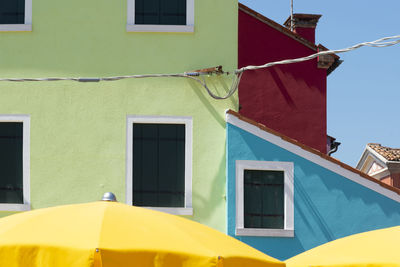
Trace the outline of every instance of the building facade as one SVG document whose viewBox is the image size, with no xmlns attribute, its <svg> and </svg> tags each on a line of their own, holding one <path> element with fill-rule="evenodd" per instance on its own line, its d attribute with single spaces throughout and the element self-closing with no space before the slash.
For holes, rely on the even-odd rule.
<svg viewBox="0 0 400 267">
<path fill-rule="evenodd" d="M 89 78 L 82 81 L 0 82 L 0 131 L 3 153 L 0 157 L 11 159 L 1 163 L 1 217 L 13 212 L 57 205 L 99 200 L 104 192 L 113 191 L 121 202 L 156 208 L 175 214 L 181 214 L 225 232 L 224 199 L 225 167 L 225 130 L 224 111 L 228 108 L 237 109 L 237 95 L 225 100 L 214 100 L 200 84 L 192 79 L 177 77 L 163 77 L 94 82 Z M 126 0 L 117 2 L 92 0 L 60 2 L 54 1 L 9 0 L 1 2 L 0 23 L 1 78 L 87 77 L 92 78 L 139 74 L 174 74 L 222 65 L 224 70 L 237 69 L 237 4 L 235 0 L 169 1 L 167 5 L 158 6 L 157 1 Z M 204 78 L 213 93 L 225 96 L 233 78 L 224 74 Z M 149 175 L 153 181 L 145 180 Z"/>
<path fill-rule="evenodd" d="M 310 41 L 310 30 L 292 32 L 257 14 L 234 0 L 174 0 L 166 1 L 128 0 L 116 2 L 102 0 L 70 1 L 63 3 L 55 1 L 5 0 L 0 5 L 0 118 L 0 217 L 16 212 L 58 205 L 94 201 L 99 199 L 104 192 L 115 192 L 118 201 L 183 216 L 222 231 L 274 257 L 284 259 L 336 238 L 363 231 L 400 224 L 399 195 L 400 191 L 326 156 L 326 75 L 335 68 L 336 57 L 319 58 L 302 64 L 244 73 L 238 93 L 225 100 L 216 100 L 211 94 L 222 96 L 229 92 L 233 79 L 218 67 L 231 72 L 239 66 L 261 64 L 271 61 L 308 55 L 322 49 Z M 262 37 L 257 47 L 250 47 L 244 35 Z M 265 120 L 272 129 L 261 125 Z M 45 78 L 41 81 L 28 78 Z M 3 78 L 18 78 L 7 81 Z"/>
<path fill-rule="evenodd" d="M 298 141 L 316 149 L 327 154 L 327 135 L 326 122 L 327 118 L 326 109 L 327 75 L 333 71 L 340 63 L 339 57 L 334 54 L 299 63 L 279 65 L 264 69 L 244 73 L 239 91 L 240 114 L 263 124 Z M 324 46 L 315 44 L 315 31 L 320 15 L 300 14 L 294 14 L 294 31 L 291 31 L 287 20 L 286 26 L 279 24 L 243 5 L 239 4 L 238 59 L 239 68 L 249 65 L 262 65 L 266 63 L 303 57 L 325 50 Z"/>
<path fill-rule="evenodd" d="M 375 179 L 329 156 L 243 116 L 233 111 L 228 111 L 226 118 L 227 128 L 227 233 L 273 257 L 284 260 L 317 246 L 336 239 L 361 232 L 400 225 L 400 190 Z"/>
<path fill-rule="evenodd" d="M 368 143 L 356 167 L 359 170 L 369 175 L 374 178 L 387 184 L 395 187 L 400 189 L 400 149 L 396 148 L 386 147 L 376 143 Z"/>
</svg>

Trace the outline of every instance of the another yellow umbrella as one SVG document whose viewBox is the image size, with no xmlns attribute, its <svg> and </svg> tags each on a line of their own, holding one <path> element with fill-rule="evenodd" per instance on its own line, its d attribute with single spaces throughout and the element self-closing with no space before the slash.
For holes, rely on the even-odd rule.
<svg viewBox="0 0 400 267">
<path fill-rule="evenodd" d="M 399 251 L 400 235 L 400 226 L 371 231 L 353 235 L 330 242 L 295 256 L 285 261 L 288 267 L 308 267 L 312 266 L 337 267 L 373 267 L 377 266 L 384 267 L 391 267 L 400 266 L 400 255 Z"/>
<path fill-rule="evenodd" d="M 276 266 L 285 266 L 283 263 L 256 250 L 231 237 L 198 223 L 176 216 L 114 202 L 100 201 L 94 203 L 71 205 L 36 210 L 6 217 L 0 220 L 0 266 L 27 266 L 31 267 L 40 266 L 72 266 L 117 267 L 130 266 L 145 267 L 149 266 L 166 267 L 191 266 L 195 267 L 222 266 L 242 267 L 247 266 L 257 267 Z"/>
</svg>

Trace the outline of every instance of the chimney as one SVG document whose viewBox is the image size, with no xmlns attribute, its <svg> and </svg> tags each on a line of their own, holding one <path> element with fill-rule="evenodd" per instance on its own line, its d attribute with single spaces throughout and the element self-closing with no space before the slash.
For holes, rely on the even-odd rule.
<svg viewBox="0 0 400 267">
<path fill-rule="evenodd" d="M 322 15 L 308 14 L 293 14 L 293 19 L 294 23 L 293 27 L 293 31 L 298 34 L 302 37 L 313 43 L 315 43 L 315 29 L 317 25 L 318 21 L 321 16 Z M 290 29 L 291 27 L 291 17 L 290 17 L 285 21 L 284 26 L 285 26 Z"/>
</svg>

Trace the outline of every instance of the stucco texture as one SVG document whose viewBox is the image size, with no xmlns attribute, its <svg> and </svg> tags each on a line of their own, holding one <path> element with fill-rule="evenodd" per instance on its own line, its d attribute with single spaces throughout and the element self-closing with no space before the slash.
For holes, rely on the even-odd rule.
<svg viewBox="0 0 400 267">
<path fill-rule="evenodd" d="M 270 128 L 325 153 L 327 138 L 326 108 L 327 73 L 325 69 L 318 68 L 317 58 L 309 61 L 294 64 L 280 65 L 269 68 L 246 72 L 243 75 L 239 92 L 240 114 L 265 125 Z M 262 65 L 268 62 L 299 58 L 316 53 L 316 51 L 241 10 L 239 10 L 239 21 L 238 64 L 240 68 L 249 65 Z"/>
<path fill-rule="evenodd" d="M 284 260 L 316 246 L 338 238 L 357 233 L 396 225 L 400 224 L 400 203 L 386 197 L 305 159 L 279 147 L 250 133 L 228 123 L 227 128 L 227 224 L 228 234 L 234 236 L 240 240 L 280 260 Z M 236 214 L 235 197 L 235 160 L 285 161 L 294 163 L 294 238 L 268 237 L 235 236 L 235 218 Z"/>
<path fill-rule="evenodd" d="M 181 78 L 150 78 L 96 83 L 58 82 L 26 82 L 22 83 L 0 82 L 0 114 L 29 114 L 31 119 L 31 152 L 30 157 L 31 201 L 33 209 L 70 203 L 78 203 L 98 200 L 104 192 L 112 191 L 122 203 L 125 199 L 126 141 L 126 115 L 152 115 L 191 116 L 193 120 L 193 201 L 194 215 L 190 218 L 225 232 L 225 132 L 224 111 L 229 108 L 237 109 L 237 95 L 225 101 L 214 100 L 195 82 Z M 45 0 L 35 0 L 33 4 L 33 32 L 0 32 L 0 77 L 94 77 L 154 73 L 176 73 L 220 65 L 228 71 L 237 68 L 237 2 L 233 0 L 214 1 L 210 0 L 195 1 L 195 32 L 190 34 L 176 33 L 134 33 L 125 31 L 127 1 L 90 0 L 86 1 L 75 0 L 64 2 Z M 212 91 L 222 95 L 228 91 L 231 81 L 231 76 L 213 76 L 206 79 Z M 0 216 L 9 215 L 4 212 Z"/>
</svg>

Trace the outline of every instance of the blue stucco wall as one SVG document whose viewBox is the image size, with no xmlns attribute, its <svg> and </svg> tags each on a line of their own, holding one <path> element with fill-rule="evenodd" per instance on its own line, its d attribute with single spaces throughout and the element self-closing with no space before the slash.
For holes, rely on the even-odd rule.
<svg viewBox="0 0 400 267">
<path fill-rule="evenodd" d="M 319 245 L 338 238 L 357 233 L 400 224 L 400 203 L 386 197 L 333 172 L 262 139 L 233 125 L 227 123 L 227 233 L 273 257 L 284 260 Z M 235 236 L 235 218 L 236 214 L 235 197 L 235 160 L 285 161 L 294 162 L 294 220 L 295 238 Z"/>
</svg>

